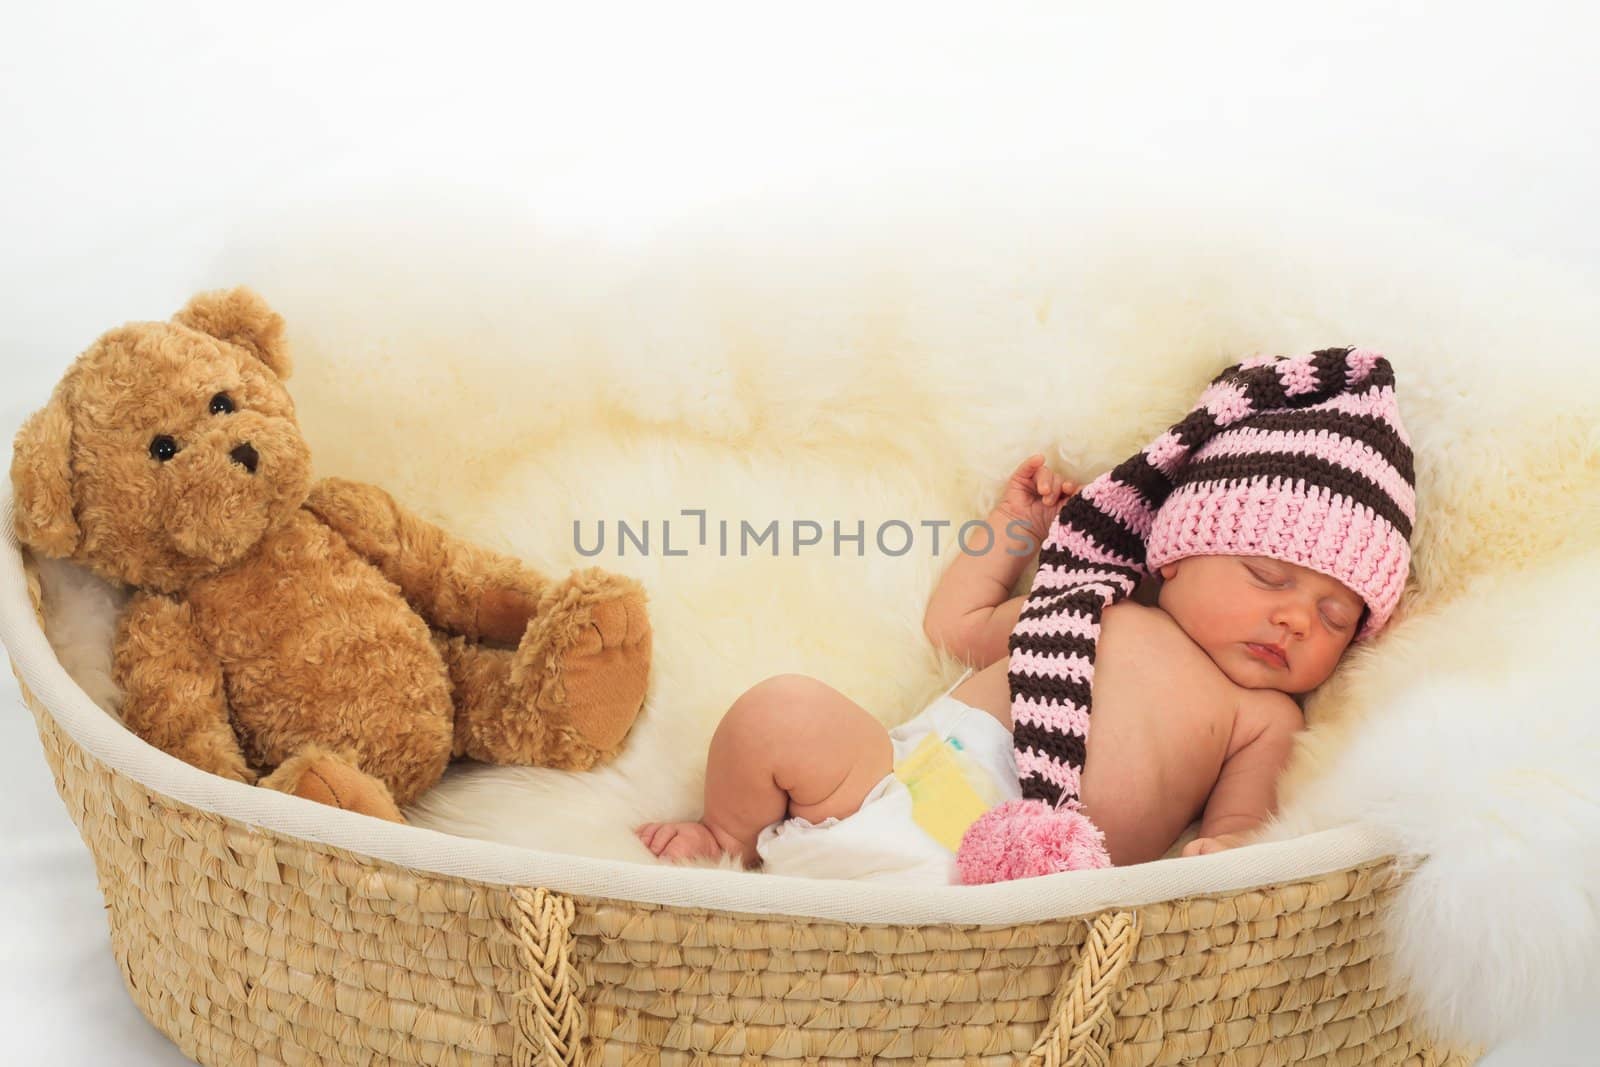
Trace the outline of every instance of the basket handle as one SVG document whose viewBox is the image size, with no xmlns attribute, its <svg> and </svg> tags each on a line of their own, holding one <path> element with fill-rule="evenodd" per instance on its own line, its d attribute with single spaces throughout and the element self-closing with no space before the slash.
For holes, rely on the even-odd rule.
<svg viewBox="0 0 1600 1067">
<path fill-rule="evenodd" d="M 1046 1025 L 1029 1054 L 1026 1067 L 1103 1067 L 1109 1062 L 1106 1044 L 1110 1036 L 1112 1017 L 1109 1000 L 1120 988 L 1140 936 L 1140 919 L 1137 911 L 1102 912 L 1092 921 L 1075 969 L 1066 969 Z"/>
<path fill-rule="evenodd" d="M 571 931 L 576 909 L 571 898 L 542 889 L 515 888 L 511 892 L 514 907 L 513 930 L 527 984 L 513 992 L 516 1032 L 513 1062 L 517 1067 L 552 1067 L 578 1064 L 588 1022 L 582 1002 L 581 979 L 573 959 L 574 942 Z"/>
</svg>

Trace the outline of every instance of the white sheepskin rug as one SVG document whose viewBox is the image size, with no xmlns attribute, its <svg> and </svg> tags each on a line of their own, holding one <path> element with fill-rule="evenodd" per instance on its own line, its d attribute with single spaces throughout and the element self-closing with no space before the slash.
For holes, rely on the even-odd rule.
<svg viewBox="0 0 1600 1067">
<path fill-rule="evenodd" d="M 376 481 L 430 520 L 552 573 L 599 564 L 643 580 L 656 630 L 653 683 L 629 748 L 613 766 L 581 774 L 460 764 L 409 813 L 419 825 L 510 843 L 651 863 L 629 829 L 640 821 L 699 817 L 709 736 L 734 697 L 768 675 L 797 671 L 827 680 L 891 725 L 911 717 L 961 669 L 929 648 L 920 619 L 960 523 L 982 517 L 1015 464 L 1035 450 L 1080 483 L 1114 465 L 1182 415 L 1211 375 L 1242 358 L 1356 343 L 1389 355 L 1416 454 L 1419 503 L 1412 584 L 1393 627 L 1375 646 L 1357 650 L 1306 707 L 1310 724 L 1284 781 L 1279 837 L 1364 818 L 1388 830 L 1422 866 L 1394 902 L 1391 935 L 1426 1018 L 1454 1041 L 1492 1043 L 1572 1008 L 1600 988 L 1600 713 L 1591 680 L 1600 579 L 1600 375 L 1587 360 L 1600 330 L 1592 280 L 1365 211 L 1315 190 L 1116 176 L 872 190 L 800 203 L 730 206 L 724 217 L 625 246 L 544 229 L 503 204 L 449 212 L 423 196 L 268 219 L 241 236 L 198 287 L 251 283 L 285 315 L 297 351 L 292 390 L 320 472 Z M 103 665 L 107 630 L 55 619 L 53 638 L 92 696 L 115 706 Z M 649 532 L 649 551 L 619 550 L 618 521 Z M 776 521 L 778 538 L 739 552 L 741 522 L 761 531 Z M 109 621 L 115 598 L 83 587 L 87 612 Z M 605 550 L 591 558 L 577 551 L 574 523 L 589 548 L 605 522 Z"/>
</svg>

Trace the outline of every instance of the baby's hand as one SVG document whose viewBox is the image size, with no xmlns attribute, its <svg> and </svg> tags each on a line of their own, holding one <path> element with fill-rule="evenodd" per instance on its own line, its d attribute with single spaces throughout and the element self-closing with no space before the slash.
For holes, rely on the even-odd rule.
<svg viewBox="0 0 1600 1067">
<path fill-rule="evenodd" d="M 1201 855 L 1228 850 L 1246 844 L 1251 835 L 1244 833 L 1222 834 L 1211 837 L 1199 837 L 1186 844 L 1182 852 L 1183 857 Z"/>
<path fill-rule="evenodd" d="M 1011 475 L 997 508 L 1005 514 L 1026 524 L 1037 542 L 1043 542 L 1063 502 L 1077 492 L 1079 487 L 1074 483 L 1064 480 L 1046 466 L 1043 454 L 1034 454 L 1026 459 Z M 997 536 L 1003 535 L 1005 531 L 997 531 Z"/>
</svg>

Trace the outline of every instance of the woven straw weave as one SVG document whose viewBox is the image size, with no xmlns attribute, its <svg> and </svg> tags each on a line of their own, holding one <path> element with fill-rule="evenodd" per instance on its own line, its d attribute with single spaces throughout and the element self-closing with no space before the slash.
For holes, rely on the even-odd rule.
<svg viewBox="0 0 1600 1067">
<path fill-rule="evenodd" d="M 107 768 L 77 746 L 24 684 L 59 791 L 95 859 L 117 958 L 137 1006 L 190 1057 L 216 1065 L 351 1063 L 688 1065 L 839 1064 L 1257 1065 L 1467 1067 L 1468 1057 L 1435 1052 L 1414 1036 L 1397 990 L 1386 982 L 1378 912 L 1404 876 L 1388 861 L 1267 888 L 1018 925 L 875 925 L 681 908 L 480 883 L 403 868 L 339 848 L 278 835 L 170 800 Z"/>
</svg>

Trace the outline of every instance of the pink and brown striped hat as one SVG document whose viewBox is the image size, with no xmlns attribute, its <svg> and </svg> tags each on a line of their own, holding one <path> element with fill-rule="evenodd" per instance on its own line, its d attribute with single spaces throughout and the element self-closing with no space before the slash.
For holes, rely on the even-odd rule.
<svg viewBox="0 0 1600 1067">
<path fill-rule="evenodd" d="M 1385 626 L 1398 603 L 1410 566 L 1409 540 L 1415 518 L 1414 469 L 1409 437 L 1398 414 L 1393 369 L 1379 353 L 1361 349 L 1328 349 L 1301 359 L 1266 357 L 1246 361 L 1213 381 L 1190 416 L 1144 452 L 1155 471 L 1170 480 L 1171 488 L 1145 535 L 1144 566 L 1147 574 L 1170 562 L 1194 555 L 1256 555 L 1293 563 L 1335 578 L 1363 598 L 1370 610 L 1356 641 L 1371 637 Z M 1324 381 L 1336 387 L 1331 397 L 1305 406 L 1294 406 L 1295 398 L 1314 393 Z M 1184 444 L 1197 438 L 1204 441 L 1197 448 Z"/>
<path fill-rule="evenodd" d="M 1393 370 L 1382 354 L 1362 348 L 1332 348 L 1297 357 L 1259 357 L 1231 366 L 1214 377 L 1191 412 L 1141 451 L 1096 479 L 1063 504 L 1041 548 L 1038 571 L 1009 640 L 1012 731 L 1023 798 L 1001 805 L 969 826 L 956 859 L 963 882 L 987 882 L 1109 864 L 1102 837 L 1080 807 L 1078 792 L 1086 755 L 1096 648 L 1104 609 L 1131 594 L 1140 581 L 1168 562 L 1196 555 L 1259 555 L 1298 564 L 1336 579 L 1364 598 L 1369 612 L 1356 640 L 1370 638 L 1387 624 L 1399 600 L 1411 564 L 1409 542 L 1415 515 L 1413 458 L 1408 436 L 1398 414 Z"/>
</svg>

